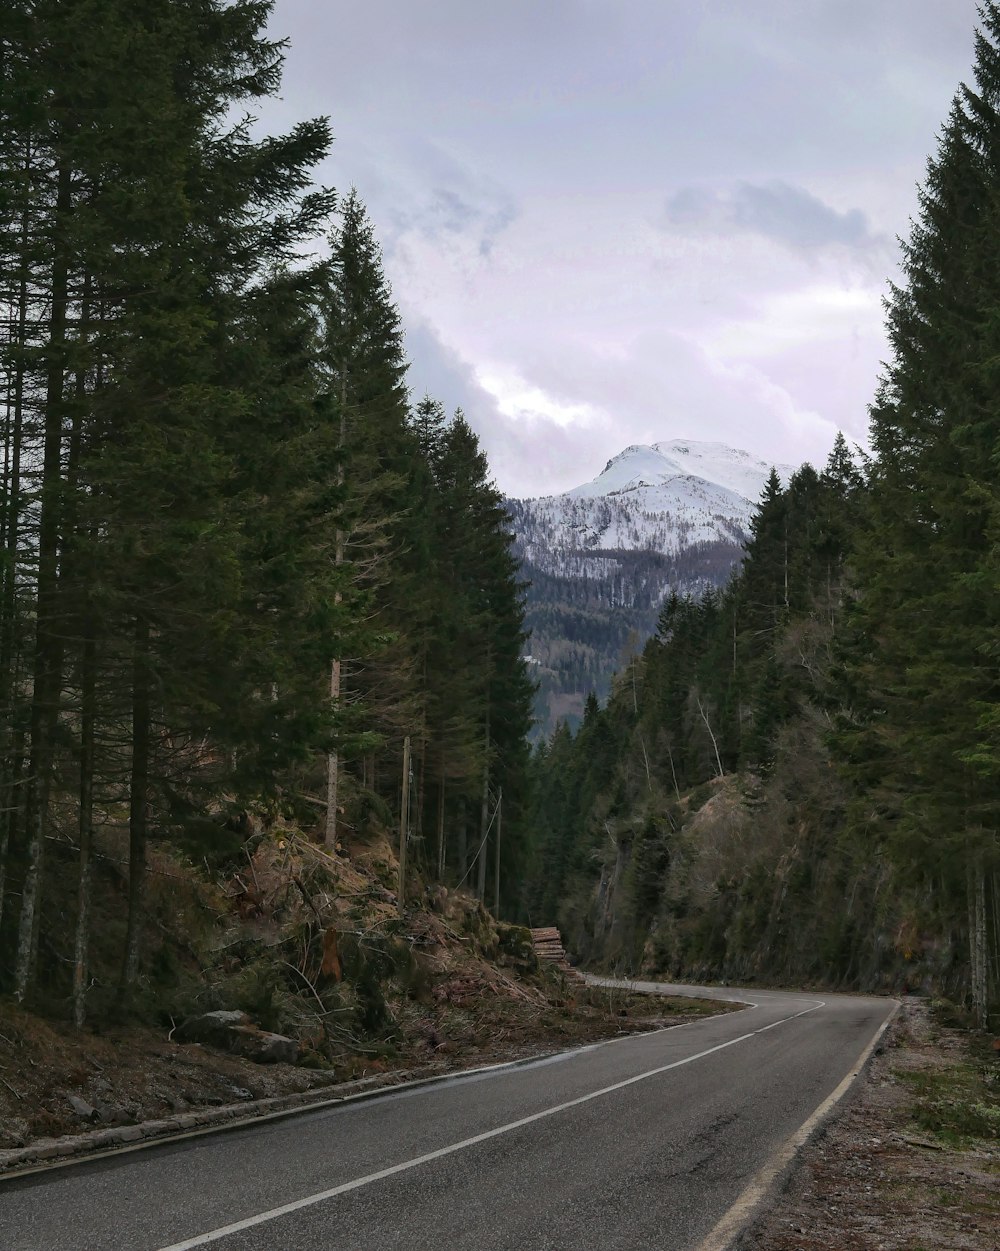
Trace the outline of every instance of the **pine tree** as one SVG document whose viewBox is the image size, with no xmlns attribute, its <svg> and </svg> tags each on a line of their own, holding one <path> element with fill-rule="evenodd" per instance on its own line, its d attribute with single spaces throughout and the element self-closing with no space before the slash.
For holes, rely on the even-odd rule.
<svg viewBox="0 0 1000 1251">
<path fill-rule="evenodd" d="M 325 122 L 304 124 L 283 139 L 254 142 L 247 121 L 230 128 L 225 116 L 234 105 L 273 92 L 280 72 L 280 45 L 261 37 L 268 4 L 214 0 L 90 0 L 71 6 L 45 0 L 15 32 L 12 63 L 32 65 L 28 96 L 35 110 L 16 136 L 31 143 L 43 188 L 29 188 L 42 250 L 13 249 L 4 287 L 30 270 L 31 295 L 50 310 L 30 355 L 21 344 L 7 367 L 40 413 L 33 453 L 43 469 L 36 532 L 17 541 L 34 555 L 34 637 L 22 663 L 31 685 L 24 752 L 31 782 L 19 815 L 25 857 L 15 986 L 23 996 L 33 982 L 50 799 L 66 765 L 62 721 L 81 732 L 81 915 L 85 913 L 85 863 L 96 754 L 126 786 L 130 832 L 130 920 L 121 980 L 134 983 L 138 968 L 146 851 L 151 819 L 160 822 L 172 777 L 202 731 L 218 727 L 228 666 L 215 663 L 234 652 L 227 630 L 238 600 L 242 509 L 232 498 L 234 432 L 247 412 L 247 399 L 228 373 L 227 354 L 239 338 L 247 294 L 266 272 L 282 265 L 329 207 L 329 196 L 303 194 L 309 171 L 329 141 Z M 6 753 L 5 772 L 19 767 L 17 746 Z M 124 718 L 132 729 L 124 746 L 114 729 Z"/>
<path fill-rule="evenodd" d="M 982 28 L 976 40 L 975 86 L 959 89 L 921 193 L 920 215 L 904 248 L 905 287 L 894 289 L 888 312 L 893 356 L 872 412 L 873 462 L 866 530 L 853 562 L 861 598 L 854 632 L 868 637 L 867 649 L 857 656 L 858 686 L 867 692 L 844 741 L 851 758 L 866 756 L 879 762 L 878 804 L 898 863 L 935 888 L 940 913 L 956 920 L 970 911 L 971 986 L 982 1021 L 990 994 L 997 993 L 998 934 L 983 942 L 987 897 L 997 892 L 1000 773 L 981 744 L 989 741 L 1000 694 L 994 654 L 997 613 L 993 519 L 1000 433 L 994 400 L 998 349 L 996 322 L 1000 167 L 1000 9 L 988 2 L 980 10 Z M 871 772 L 858 762 L 858 784 L 872 785 Z"/>
<path fill-rule="evenodd" d="M 400 508 L 401 477 L 397 472 L 405 454 L 408 395 L 405 385 L 406 364 L 400 322 L 383 269 L 379 245 L 360 199 L 353 190 L 341 207 L 337 226 L 331 237 L 330 275 L 321 304 L 323 358 L 330 399 L 339 427 L 336 479 L 342 490 L 341 512 L 337 522 L 334 563 L 354 565 L 358 585 L 367 585 L 376 594 L 391 581 L 385 559 L 392 542 Z M 356 680 L 352 696 L 345 681 L 344 664 L 376 658 L 360 655 L 357 644 L 344 637 L 331 663 L 329 696 L 341 720 L 360 692 Z M 336 848 L 342 759 L 337 745 L 328 753 L 325 838 L 328 848 Z"/>
</svg>

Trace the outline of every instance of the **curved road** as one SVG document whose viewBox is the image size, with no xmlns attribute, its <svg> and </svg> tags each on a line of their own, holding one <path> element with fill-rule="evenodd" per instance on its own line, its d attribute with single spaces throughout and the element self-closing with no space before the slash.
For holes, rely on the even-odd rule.
<svg viewBox="0 0 1000 1251">
<path fill-rule="evenodd" d="M 890 999 L 631 984 L 638 988 L 752 1002 L 744 1011 L 572 1051 L 522 1066 L 489 1070 L 232 1131 L 185 1140 L 0 1182 L 0 1244 L 8 1251 L 234 1251 L 622 1251 L 720 1251 L 739 1222 L 733 1207 L 762 1170 L 777 1171 L 795 1136 L 853 1071 L 895 1008 Z"/>
</svg>

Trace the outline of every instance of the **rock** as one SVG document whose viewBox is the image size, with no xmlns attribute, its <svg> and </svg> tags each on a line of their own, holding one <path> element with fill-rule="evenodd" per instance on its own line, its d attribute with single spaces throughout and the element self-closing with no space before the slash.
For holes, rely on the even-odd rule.
<svg viewBox="0 0 1000 1251">
<path fill-rule="evenodd" d="M 237 1052 L 259 1063 L 268 1063 L 281 1062 L 293 1064 L 298 1060 L 299 1045 L 295 1040 L 278 1034 L 266 1032 L 254 1026 L 236 1028 L 233 1032 L 238 1036 L 237 1045 L 232 1048 Z"/>
<path fill-rule="evenodd" d="M 75 1094 L 69 1093 L 65 1096 L 75 1114 L 79 1117 L 91 1123 L 96 1123 L 101 1119 L 101 1115 L 96 1108 L 91 1105 L 85 1100 Z"/>
<path fill-rule="evenodd" d="M 184 1021 L 175 1033 L 178 1040 L 184 1042 L 200 1042 L 224 1046 L 233 1028 L 252 1025 L 250 1019 L 245 1012 L 220 1010 L 203 1014 Z"/>
<path fill-rule="evenodd" d="M 123 1143 L 128 1143 L 141 1140 L 144 1136 L 144 1131 L 142 1125 L 134 1125 L 115 1129 L 113 1132 L 116 1142 Z"/>
<path fill-rule="evenodd" d="M 127 1124 L 131 1119 L 126 1111 L 119 1107 L 112 1105 L 99 1104 L 96 1110 L 97 1114 L 97 1120 L 106 1125 L 115 1126 Z"/>
<path fill-rule="evenodd" d="M 206 1043 L 246 1057 L 259 1063 L 271 1063 L 275 1062 L 296 1063 L 300 1046 L 294 1039 L 262 1030 L 244 1012 L 214 1011 L 185 1021 L 178 1029 L 177 1036 L 181 1041 Z"/>
</svg>

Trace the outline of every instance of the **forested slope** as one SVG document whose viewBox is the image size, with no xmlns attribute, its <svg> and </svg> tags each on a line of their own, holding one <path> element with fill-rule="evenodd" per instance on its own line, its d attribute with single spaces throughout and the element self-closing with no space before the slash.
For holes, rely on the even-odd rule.
<svg viewBox="0 0 1000 1251">
<path fill-rule="evenodd" d="M 0 27 L 0 438 L 0 992 L 77 1023 L 156 1003 L 194 961 L 161 886 L 180 874 L 177 906 L 207 890 L 209 927 L 221 925 L 217 890 L 248 865 L 263 830 L 296 830 L 335 859 L 361 840 L 402 839 L 420 881 L 459 881 L 492 898 L 501 791 L 505 882 L 516 881 L 531 693 L 522 658 L 522 598 L 507 517 L 472 429 L 428 398 L 411 408 L 402 333 L 373 232 L 359 199 L 312 186 L 312 172 L 331 141 L 326 120 L 305 121 L 283 136 L 259 139 L 245 111 L 278 89 L 283 47 L 264 36 L 271 5 L 257 0 L 84 0 L 80 4 L 11 2 Z M 314 916 L 284 990 L 310 997 L 308 976 L 323 957 L 323 918 Z"/>
<path fill-rule="evenodd" d="M 767 979 L 860 987 L 926 985 L 968 999 L 983 1025 L 1000 998 L 1000 750 L 1000 684 L 997 666 L 1000 421 L 997 406 L 1000 198 L 1000 9 L 990 2 L 982 7 L 973 86 L 960 88 L 922 188 L 920 214 L 904 247 L 905 285 L 893 290 L 887 309 L 892 355 L 871 411 L 873 460 L 858 466 L 839 437 L 822 475 L 804 466 L 783 491 L 774 477 L 764 492 L 742 570 L 723 593 L 665 604 L 655 638 L 618 679 L 606 709 L 592 700 L 576 737 L 561 728 L 536 757 L 538 855 L 524 901 L 531 917 L 559 917 L 570 945 L 586 960 L 683 976 Z"/>
</svg>

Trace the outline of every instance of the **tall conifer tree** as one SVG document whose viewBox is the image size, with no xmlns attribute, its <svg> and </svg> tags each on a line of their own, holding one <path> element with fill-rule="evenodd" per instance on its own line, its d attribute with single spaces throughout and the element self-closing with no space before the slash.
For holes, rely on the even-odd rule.
<svg viewBox="0 0 1000 1251">
<path fill-rule="evenodd" d="M 876 782 L 862 756 L 877 762 L 879 807 L 896 861 L 931 887 L 942 916 L 969 916 L 972 990 L 983 1020 L 989 996 L 997 994 L 998 937 L 989 920 L 1000 868 L 1000 770 L 991 749 L 1000 694 L 995 637 L 1000 604 L 995 573 L 996 480 L 1000 461 L 1000 421 L 996 406 L 997 362 L 1000 358 L 996 308 L 1000 293 L 1000 9 L 992 1 L 981 6 L 973 86 L 960 87 L 922 189 L 919 216 L 904 247 L 905 285 L 894 289 L 888 310 L 893 356 L 871 414 L 873 451 L 866 532 L 854 562 L 861 599 L 856 626 L 866 642 L 857 662 L 867 699 L 845 741 L 866 785 Z"/>
</svg>

